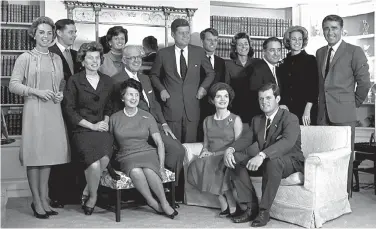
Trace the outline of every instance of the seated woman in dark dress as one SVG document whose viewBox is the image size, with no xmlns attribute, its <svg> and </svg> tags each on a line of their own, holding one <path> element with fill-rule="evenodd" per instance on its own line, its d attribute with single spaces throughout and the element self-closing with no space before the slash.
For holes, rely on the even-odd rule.
<svg viewBox="0 0 376 229">
<path fill-rule="evenodd" d="M 192 185 L 202 192 L 208 192 L 217 196 L 220 204 L 221 210 L 220 216 L 234 215 L 236 210 L 236 202 L 233 195 L 230 180 L 228 174 L 223 169 L 223 151 L 228 145 L 232 143 L 241 135 L 243 127 L 242 121 L 240 117 L 230 112 L 228 108 L 233 100 L 235 95 L 233 89 L 227 84 L 219 82 L 213 85 L 209 91 L 209 102 L 215 106 L 216 110 L 215 114 L 206 118 L 203 123 L 204 137 L 203 148 L 198 158 L 189 165 L 187 176 L 187 181 Z"/>
<path fill-rule="evenodd" d="M 108 127 L 109 117 L 112 112 L 112 106 L 111 97 L 113 89 L 113 83 L 110 77 L 97 71 L 103 61 L 103 48 L 98 42 L 91 42 L 82 44 L 78 52 L 77 57 L 78 61 L 84 66 L 85 70 L 76 74 L 69 78 L 64 93 L 63 107 L 67 117 L 72 127 L 72 147 L 74 147 L 74 152 L 77 152 L 81 162 L 84 164 L 85 176 L 87 184 L 85 188 L 82 200 L 82 207 L 86 215 L 91 215 L 97 200 L 97 191 L 101 174 L 106 167 L 112 154 L 112 150 L 113 140 L 112 136 L 108 131 Z"/>
<path fill-rule="evenodd" d="M 165 148 L 154 117 L 149 113 L 137 107 L 139 103 L 140 97 L 142 100 L 142 87 L 141 83 L 133 79 L 129 79 L 121 85 L 121 98 L 125 105 L 124 109 L 112 115 L 110 118 L 109 128 L 111 133 L 114 137 L 118 146 L 119 151 L 114 155 L 115 159 L 120 165 L 120 170 L 132 179 L 133 184 L 146 200 L 147 204 L 159 214 L 165 214 L 172 219 L 179 213 L 169 205 L 165 195 L 162 180 L 166 177 L 164 165 L 165 155 Z M 147 143 L 150 135 L 153 139 L 157 147 L 157 149 Z M 152 196 L 151 189 L 158 198 L 159 202 Z"/>
</svg>

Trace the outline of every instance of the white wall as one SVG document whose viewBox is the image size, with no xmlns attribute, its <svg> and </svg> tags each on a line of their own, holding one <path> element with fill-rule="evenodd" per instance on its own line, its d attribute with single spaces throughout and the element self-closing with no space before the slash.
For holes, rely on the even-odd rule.
<svg viewBox="0 0 376 229">
<path fill-rule="evenodd" d="M 197 9 L 192 20 L 192 44 L 201 45 L 199 38 L 199 33 L 204 29 L 210 26 L 210 0 L 165 0 L 161 1 L 143 0 L 133 1 L 135 0 L 129 0 L 119 1 L 109 0 L 105 3 L 132 5 L 161 6 L 169 6 L 179 8 L 197 8 Z M 164 29 L 159 28 L 124 26 L 128 31 L 128 35 L 129 39 L 128 44 L 132 44 L 141 45 L 142 39 L 146 36 L 153 35 L 157 37 L 158 43 L 163 44 L 164 42 Z M 63 18 L 67 18 L 67 11 L 63 2 L 59 0 L 50 0 L 45 2 L 45 15 L 50 17 L 55 21 Z M 78 44 L 86 41 L 95 39 L 95 34 L 94 25 L 82 25 L 77 24 L 78 36 L 74 48 L 77 49 Z M 107 31 L 111 26 L 100 26 L 99 34 L 100 36 L 105 35 Z M 93 0 L 88 2 L 105 2 L 102 0 Z M 169 42 L 173 40 L 169 34 Z"/>
</svg>

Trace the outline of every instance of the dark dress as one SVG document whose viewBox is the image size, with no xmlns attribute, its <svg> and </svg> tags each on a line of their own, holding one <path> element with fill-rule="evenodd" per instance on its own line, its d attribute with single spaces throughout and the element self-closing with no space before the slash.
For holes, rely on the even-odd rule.
<svg viewBox="0 0 376 229">
<path fill-rule="evenodd" d="M 315 122 L 316 118 L 315 105 L 317 104 L 318 94 L 318 72 L 317 63 L 315 57 L 306 53 L 303 49 L 299 54 L 292 56 L 290 51 L 279 67 L 280 72 L 279 76 L 281 87 L 281 100 L 280 104 L 288 107 L 290 112 L 295 114 L 299 119 L 300 124 L 302 124 L 302 118 L 307 102 L 311 102 L 314 106 L 311 110 L 311 120 Z"/>
<path fill-rule="evenodd" d="M 190 165 L 187 174 L 187 181 L 192 185 L 202 192 L 208 192 L 216 195 L 220 195 L 230 189 L 230 182 L 228 174 L 220 168 L 224 168 L 223 163 L 223 155 L 217 155 L 195 159 Z M 204 122 L 207 130 L 208 148 L 208 152 L 214 152 L 225 149 L 230 144 L 234 142 L 235 138 L 234 127 L 234 123 L 237 116 L 231 113 L 228 117 L 222 120 L 215 120 L 213 115 L 206 118 Z"/>
<path fill-rule="evenodd" d="M 233 89 L 236 95 L 233 100 L 231 108 L 229 108 L 232 113 L 238 114 L 244 123 L 250 123 L 252 115 L 252 112 L 249 107 L 245 105 L 245 100 L 250 97 L 250 76 L 247 70 L 252 64 L 253 59 L 249 57 L 244 67 L 238 58 L 234 60 L 228 60 L 225 62 L 226 68 L 225 83 L 229 84 Z"/>
<path fill-rule="evenodd" d="M 64 93 L 64 98 L 63 102 L 64 110 L 68 119 L 72 126 L 72 147 L 74 147 L 74 152 L 78 154 L 78 160 L 84 164 L 85 168 L 89 167 L 92 163 L 107 155 L 111 158 L 112 152 L 113 140 L 112 135 L 108 132 L 93 131 L 77 124 L 83 119 L 84 119 L 94 124 L 100 121 L 103 121 L 105 116 L 110 116 L 112 112 L 112 104 L 111 97 L 113 90 L 113 83 L 110 77 L 102 73 L 98 72 L 100 78 L 96 90 L 92 87 L 86 78 L 86 72 L 82 71 L 69 78 Z"/>
<path fill-rule="evenodd" d="M 138 111 L 134 116 L 130 117 L 125 114 L 123 109 L 121 110 L 111 116 L 109 125 L 110 131 L 114 137 L 119 150 L 115 156 L 115 160 L 119 163 L 120 169 L 123 172 L 128 176 L 130 175 L 130 171 L 135 168 L 149 168 L 151 169 L 162 178 L 159 169 L 159 161 L 156 148 L 155 148 L 148 144 L 148 140 L 149 136 L 155 133 L 159 133 L 156 121 L 151 114 L 139 108 Z"/>
</svg>

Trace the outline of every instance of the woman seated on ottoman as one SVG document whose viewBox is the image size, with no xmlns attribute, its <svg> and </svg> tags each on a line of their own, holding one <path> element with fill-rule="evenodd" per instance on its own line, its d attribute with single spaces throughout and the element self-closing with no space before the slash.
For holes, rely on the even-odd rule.
<svg viewBox="0 0 376 229">
<path fill-rule="evenodd" d="M 232 193 L 231 185 L 228 174 L 226 173 L 223 163 L 223 154 L 225 149 L 238 138 L 240 137 L 243 128 L 242 121 L 240 117 L 230 112 L 228 108 L 233 100 L 235 95 L 233 89 L 227 84 L 219 82 L 213 85 L 209 91 L 209 102 L 215 106 L 216 110 L 215 114 L 206 118 L 203 123 L 204 137 L 203 148 L 198 158 L 189 165 L 187 176 L 187 181 L 192 185 L 202 192 L 208 192 L 217 196 L 220 204 L 221 210 L 220 216 L 234 215 L 236 210 L 236 202 Z"/>
<path fill-rule="evenodd" d="M 115 156 L 115 160 L 120 166 L 120 170 L 130 177 L 135 187 L 143 196 L 146 200 L 147 204 L 159 214 L 165 214 L 172 219 L 179 213 L 171 207 L 168 202 L 165 195 L 162 180 L 166 177 L 164 165 L 165 155 L 165 149 L 155 120 L 151 114 L 141 109 L 137 108 L 140 98 L 142 99 L 142 87 L 141 83 L 133 79 L 129 79 L 121 85 L 121 98 L 125 105 L 124 109 L 118 112 L 113 114 L 110 118 L 109 128 L 117 143 L 119 150 Z M 157 149 L 148 144 L 148 139 L 150 135 L 153 139 L 157 147 Z M 151 193 L 150 188 L 155 194 L 159 201 L 155 200 Z"/>
</svg>

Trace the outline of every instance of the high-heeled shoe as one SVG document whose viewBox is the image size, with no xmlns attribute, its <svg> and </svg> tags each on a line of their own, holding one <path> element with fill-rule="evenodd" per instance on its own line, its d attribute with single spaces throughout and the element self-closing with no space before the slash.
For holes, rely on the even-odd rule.
<svg viewBox="0 0 376 229">
<path fill-rule="evenodd" d="M 31 207 L 32 209 L 35 217 L 39 219 L 48 219 L 49 217 L 50 216 L 46 213 L 47 214 L 39 214 L 36 210 L 33 202 L 31 205 Z"/>
<path fill-rule="evenodd" d="M 220 212 L 219 215 L 221 217 L 225 217 L 229 215 L 230 213 L 229 207 L 227 207 L 226 210 Z"/>
<path fill-rule="evenodd" d="M 151 208 L 159 215 L 164 215 L 165 213 L 164 212 L 160 212 L 153 208 L 151 205 L 147 204 L 150 208 Z"/>
<path fill-rule="evenodd" d="M 46 214 L 50 216 L 53 215 L 58 215 L 59 213 L 53 210 L 49 210 L 51 211 L 46 211 Z"/>
<path fill-rule="evenodd" d="M 176 215 L 177 217 L 178 213 L 174 208 L 174 212 L 171 214 L 170 215 L 166 214 L 167 217 L 171 219 L 174 219 Z"/>
<path fill-rule="evenodd" d="M 85 215 L 92 215 L 92 214 L 94 210 L 95 206 L 93 207 L 89 207 L 85 205 L 82 206 L 82 207 L 84 211 Z"/>
<path fill-rule="evenodd" d="M 82 194 L 81 199 L 81 206 L 84 206 L 86 202 L 89 198 L 89 196 L 87 195 Z"/>
</svg>

